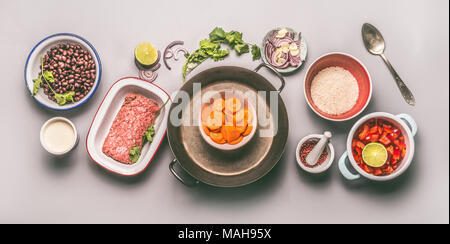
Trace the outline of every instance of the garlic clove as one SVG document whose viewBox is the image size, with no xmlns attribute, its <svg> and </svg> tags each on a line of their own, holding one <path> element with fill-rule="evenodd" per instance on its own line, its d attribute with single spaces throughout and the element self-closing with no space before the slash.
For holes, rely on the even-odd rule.
<svg viewBox="0 0 450 244">
<path fill-rule="evenodd" d="M 276 36 L 276 38 L 284 38 L 286 35 L 288 31 L 286 31 L 288 30 L 284 28 L 280 30 L 279 30 Z"/>
<path fill-rule="evenodd" d="M 294 42 L 292 42 L 289 46 L 289 48 L 291 51 L 296 50 L 298 50 L 298 47 L 296 43 Z"/>
<path fill-rule="evenodd" d="M 298 49 L 296 50 L 290 50 L 291 55 L 294 56 L 298 56 L 300 52 L 300 50 Z"/>
</svg>

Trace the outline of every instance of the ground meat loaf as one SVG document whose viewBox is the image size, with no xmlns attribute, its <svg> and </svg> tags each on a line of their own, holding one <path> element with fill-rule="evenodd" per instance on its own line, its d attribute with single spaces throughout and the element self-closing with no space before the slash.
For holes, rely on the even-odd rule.
<svg viewBox="0 0 450 244">
<path fill-rule="evenodd" d="M 129 153 L 132 147 L 137 146 L 142 149 L 143 139 L 145 132 L 152 123 L 156 116 L 156 114 L 159 108 L 155 102 L 141 95 L 133 93 L 129 93 L 126 97 L 122 106 L 115 118 L 108 134 L 104 142 L 102 150 L 106 155 L 120 162 L 127 164 L 132 164 Z"/>
</svg>

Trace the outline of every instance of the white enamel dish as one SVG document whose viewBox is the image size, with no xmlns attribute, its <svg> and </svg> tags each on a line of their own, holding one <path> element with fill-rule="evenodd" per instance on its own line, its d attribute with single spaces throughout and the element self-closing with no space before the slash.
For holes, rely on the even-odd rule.
<svg viewBox="0 0 450 244">
<path fill-rule="evenodd" d="M 142 95 L 154 101 L 161 107 L 170 97 L 164 90 L 153 84 L 138 78 L 131 77 L 127 77 L 119 80 L 112 86 L 104 98 L 94 118 L 87 136 L 86 143 L 87 151 L 93 161 L 104 168 L 119 175 L 130 176 L 136 175 L 142 172 L 148 166 L 159 147 L 165 135 L 167 126 L 168 111 L 171 101 L 162 108 L 155 122 L 155 135 L 152 143 L 146 142 L 142 149 L 140 158 L 136 163 L 128 165 L 117 161 L 109 157 L 102 152 L 102 146 L 116 116 L 121 107 L 126 96 L 132 92 Z"/>
<path fill-rule="evenodd" d="M 40 71 L 41 61 L 41 57 L 45 55 L 47 51 L 56 45 L 61 44 L 79 44 L 91 54 L 96 66 L 96 75 L 93 87 L 91 89 L 87 95 L 79 101 L 61 106 L 59 106 L 56 102 L 52 101 L 44 94 L 43 89 L 40 89 L 38 93 L 33 97 L 38 103 L 47 108 L 54 110 L 68 110 L 73 109 L 87 102 L 94 94 L 100 82 L 102 70 L 101 62 L 98 54 L 94 47 L 85 39 L 77 35 L 69 33 L 59 33 L 47 37 L 40 41 L 31 51 L 27 59 L 24 72 L 25 84 L 31 95 L 32 94 L 33 88 L 33 79 L 37 78 Z"/>
</svg>

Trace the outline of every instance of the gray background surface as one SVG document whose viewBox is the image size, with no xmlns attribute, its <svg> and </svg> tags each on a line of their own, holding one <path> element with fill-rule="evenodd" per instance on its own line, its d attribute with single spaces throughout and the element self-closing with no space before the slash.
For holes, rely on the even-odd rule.
<svg viewBox="0 0 450 244">
<path fill-rule="evenodd" d="M 3 92 L 1 97 L 0 144 L 2 158 L 0 164 L 0 223 L 220 223 L 449 223 L 449 217 L 449 2 L 445 0 L 423 1 L 361 1 L 357 0 L 327 1 L 234 1 L 12 1 L 0 0 L 0 67 Z M 410 169 L 400 178 L 386 184 L 377 184 L 363 180 L 350 183 L 341 177 L 336 162 L 326 174 L 320 177 L 313 177 L 301 171 L 295 162 L 295 149 L 298 141 L 305 135 L 330 130 L 335 134 L 333 141 L 338 157 L 344 152 L 347 133 L 355 120 L 345 123 L 332 123 L 319 118 L 307 107 L 301 86 L 307 68 L 286 78 L 287 84 L 282 96 L 286 104 L 290 122 L 290 132 L 284 157 L 269 175 L 249 186 L 235 189 L 218 189 L 203 185 L 193 189 L 182 186 L 169 172 L 168 167 L 172 155 L 166 139 L 147 170 L 137 177 L 125 178 L 108 173 L 90 160 L 85 148 L 85 138 L 92 119 L 102 99 L 111 85 L 121 77 L 138 75 L 133 62 L 133 49 L 139 42 L 149 41 L 162 50 L 172 40 L 184 40 L 187 48 L 192 51 L 198 44 L 217 25 L 228 31 L 233 29 L 243 32 L 245 41 L 259 44 L 267 31 L 276 26 L 290 26 L 302 32 L 309 44 L 307 67 L 320 55 L 333 51 L 347 52 L 359 58 L 368 68 L 374 81 L 374 94 L 370 104 L 363 114 L 378 111 L 411 114 L 418 122 L 419 132 L 416 138 L 416 154 Z M 97 93 L 86 105 L 71 112 L 54 112 L 46 110 L 33 101 L 24 85 L 23 70 L 27 55 L 34 45 L 46 36 L 61 32 L 72 32 L 87 38 L 98 50 L 103 66 L 103 76 Z M 44 152 L 39 143 L 39 129 L 46 120 L 55 115 L 65 116 L 74 121 L 80 133 L 81 141 L 71 156 L 61 160 L 54 159 Z M 363 22 L 370 22 L 381 30 L 387 42 L 386 55 L 415 95 L 418 106 L 410 107 L 402 99 L 392 77 L 380 58 L 370 55 L 363 46 L 360 31 Z M 170 61 L 173 71 L 161 68 L 156 83 L 169 92 L 176 91 L 181 85 L 181 62 Z M 220 65 L 235 65 L 253 69 L 259 62 L 252 62 L 250 54 L 239 57 L 234 54 L 220 63 L 209 62 L 202 64 L 194 73 Z M 261 73 L 278 87 L 278 80 L 266 70 Z"/>
</svg>

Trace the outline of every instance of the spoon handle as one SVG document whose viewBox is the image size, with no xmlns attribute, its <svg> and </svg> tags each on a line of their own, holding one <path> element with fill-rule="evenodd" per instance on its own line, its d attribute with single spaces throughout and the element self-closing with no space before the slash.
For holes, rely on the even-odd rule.
<svg viewBox="0 0 450 244">
<path fill-rule="evenodd" d="M 406 102 L 410 105 L 414 106 L 415 104 L 415 99 L 412 93 L 402 80 L 391 64 L 385 56 L 386 55 L 382 54 L 380 55 L 386 64 L 391 73 L 394 77 L 397 85 L 400 90 L 400 91 Z"/>
</svg>

